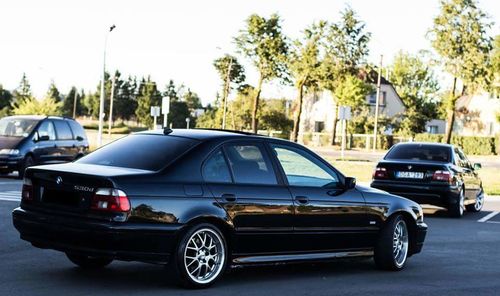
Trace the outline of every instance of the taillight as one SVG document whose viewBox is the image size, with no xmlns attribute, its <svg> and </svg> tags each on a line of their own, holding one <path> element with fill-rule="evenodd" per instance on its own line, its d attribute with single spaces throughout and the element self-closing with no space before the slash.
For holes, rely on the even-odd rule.
<svg viewBox="0 0 500 296">
<path fill-rule="evenodd" d="M 384 179 L 388 178 L 388 173 L 386 168 L 382 167 L 377 167 L 374 172 L 373 175 L 373 179 Z"/>
<path fill-rule="evenodd" d="M 112 212 L 128 212 L 130 209 L 130 203 L 128 198 L 124 192 L 120 190 L 111 188 L 101 188 L 96 190 L 91 202 L 91 209 L 96 210 Z"/>
<path fill-rule="evenodd" d="M 433 181 L 439 181 L 451 183 L 453 182 L 453 174 L 449 171 L 443 170 L 439 170 L 434 172 L 433 177 L 432 176 Z"/>
<path fill-rule="evenodd" d="M 33 193 L 33 187 L 31 179 L 27 178 L 24 178 L 23 180 L 22 193 L 21 198 L 22 196 L 22 202 L 29 202 L 33 201 L 34 198 Z"/>
</svg>

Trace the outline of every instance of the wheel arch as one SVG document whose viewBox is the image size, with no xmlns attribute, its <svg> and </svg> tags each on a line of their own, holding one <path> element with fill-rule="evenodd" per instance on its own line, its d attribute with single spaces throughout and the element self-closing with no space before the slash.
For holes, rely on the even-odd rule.
<svg viewBox="0 0 500 296">
<path fill-rule="evenodd" d="M 393 212 L 387 217 L 386 222 L 398 215 L 402 216 L 408 228 L 409 238 L 409 252 L 408 256 L 410 256 L 415 253 L 414 251 L 416 247 L 417 226 L 417 222 L 414 216 L 414 214 L 402 209 Z"/>
<path fill-rule="evenodd" d="M 187 231 L 192 227 L 196 225 L 205 223 L 210 224 L 216 227 L 223 235 L 227 245 L 228 251 L 228 255 L 232 249 L 232 245 L 234 230 L 234 228 L 231 222 L 220 217 L 208 215 L 206 216 L 200 216 L 194 217 L 187 222 L 185 224 L 182 231 L 180 236 L 179 234 L 178 240 L 180 240 L 186 231 Z"/>
</svg>

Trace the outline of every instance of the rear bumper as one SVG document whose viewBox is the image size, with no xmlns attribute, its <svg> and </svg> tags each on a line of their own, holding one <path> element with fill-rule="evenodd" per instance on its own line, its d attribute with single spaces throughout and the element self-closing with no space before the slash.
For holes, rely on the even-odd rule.
<svg viewBox="0 0 500 296">
<path fill-rule="evenodd" d="M 96 256 L 104 256 L 119 260 L 151 262 L 164 264 L 168 263 L 171 253 L 174 248 L 177 234 L 183 225 L 175 224 L 137 224 L 96 221 L 90 221 L 74 218 L 62 217 L 24 210 L 16 207 L 12 214 L 14 227 L 19 231 L 21 239 L 28 241 L 35 247 Z"/>
<path fill-rule="evenodd" d="M 443 207 L 447 207 L 458 202 L 459 194 L 459 187 L 452 186 L 448 185 L 404 183 L 400 183 L 396 184 L 392 181 L 384 181 L 376 180 L 371 183 L 371 187 L 386 191 L 392 194 L 401 196 L 409 199 L 421 204 L 428 204 Z"/>
</svg>

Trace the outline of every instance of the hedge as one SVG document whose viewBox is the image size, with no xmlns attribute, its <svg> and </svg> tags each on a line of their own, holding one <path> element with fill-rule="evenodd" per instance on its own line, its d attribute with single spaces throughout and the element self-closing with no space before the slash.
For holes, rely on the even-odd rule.
<svg viewBox="0 0 500 296">
<path fill-rule="evenodd" d="M 500 146 L 498 137 L 463 136 L 452 135 L 451 143 L 460 147 L 461 147 L 465 154 L 474 155 L 492 155 L 499 154 Z M 426 133 L 422 134 L 417 134 L 414 138 L 416 142 L 436 142 L 440 143 L 444 142 L 444 135 L 440 134 L 429 134 Z"/>
</svg>

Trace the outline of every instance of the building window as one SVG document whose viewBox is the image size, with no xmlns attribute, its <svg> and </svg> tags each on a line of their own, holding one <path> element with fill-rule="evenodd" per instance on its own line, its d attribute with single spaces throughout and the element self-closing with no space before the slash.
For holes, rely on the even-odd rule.
<svg viewBox="0 0 500 296">
<path fill-rule="evenodd" d="M 385 106 L 386 104 L 386 95 L 387 95 L 385 91 L 381 91 L 380 102 L 379 101 L 379 106 Z M 373 93 L 369 96 L 369 104 L 371 105 L 375 105 L 376 103 L 376 93 L 377 92 Z"/>
<path fill-rule="evenodd" d="M 437 125 L 429 125 L 427 128 L 427 132 L 431 134 L 437 134 L 439 133 L 439 129 Z"/>
<path fill-rule="evenodd" d="M 314 130 L 314 132 L 323 132 L 324 128 L 324 122 L 322 121 L 315 121 Z"/>
</svg>

